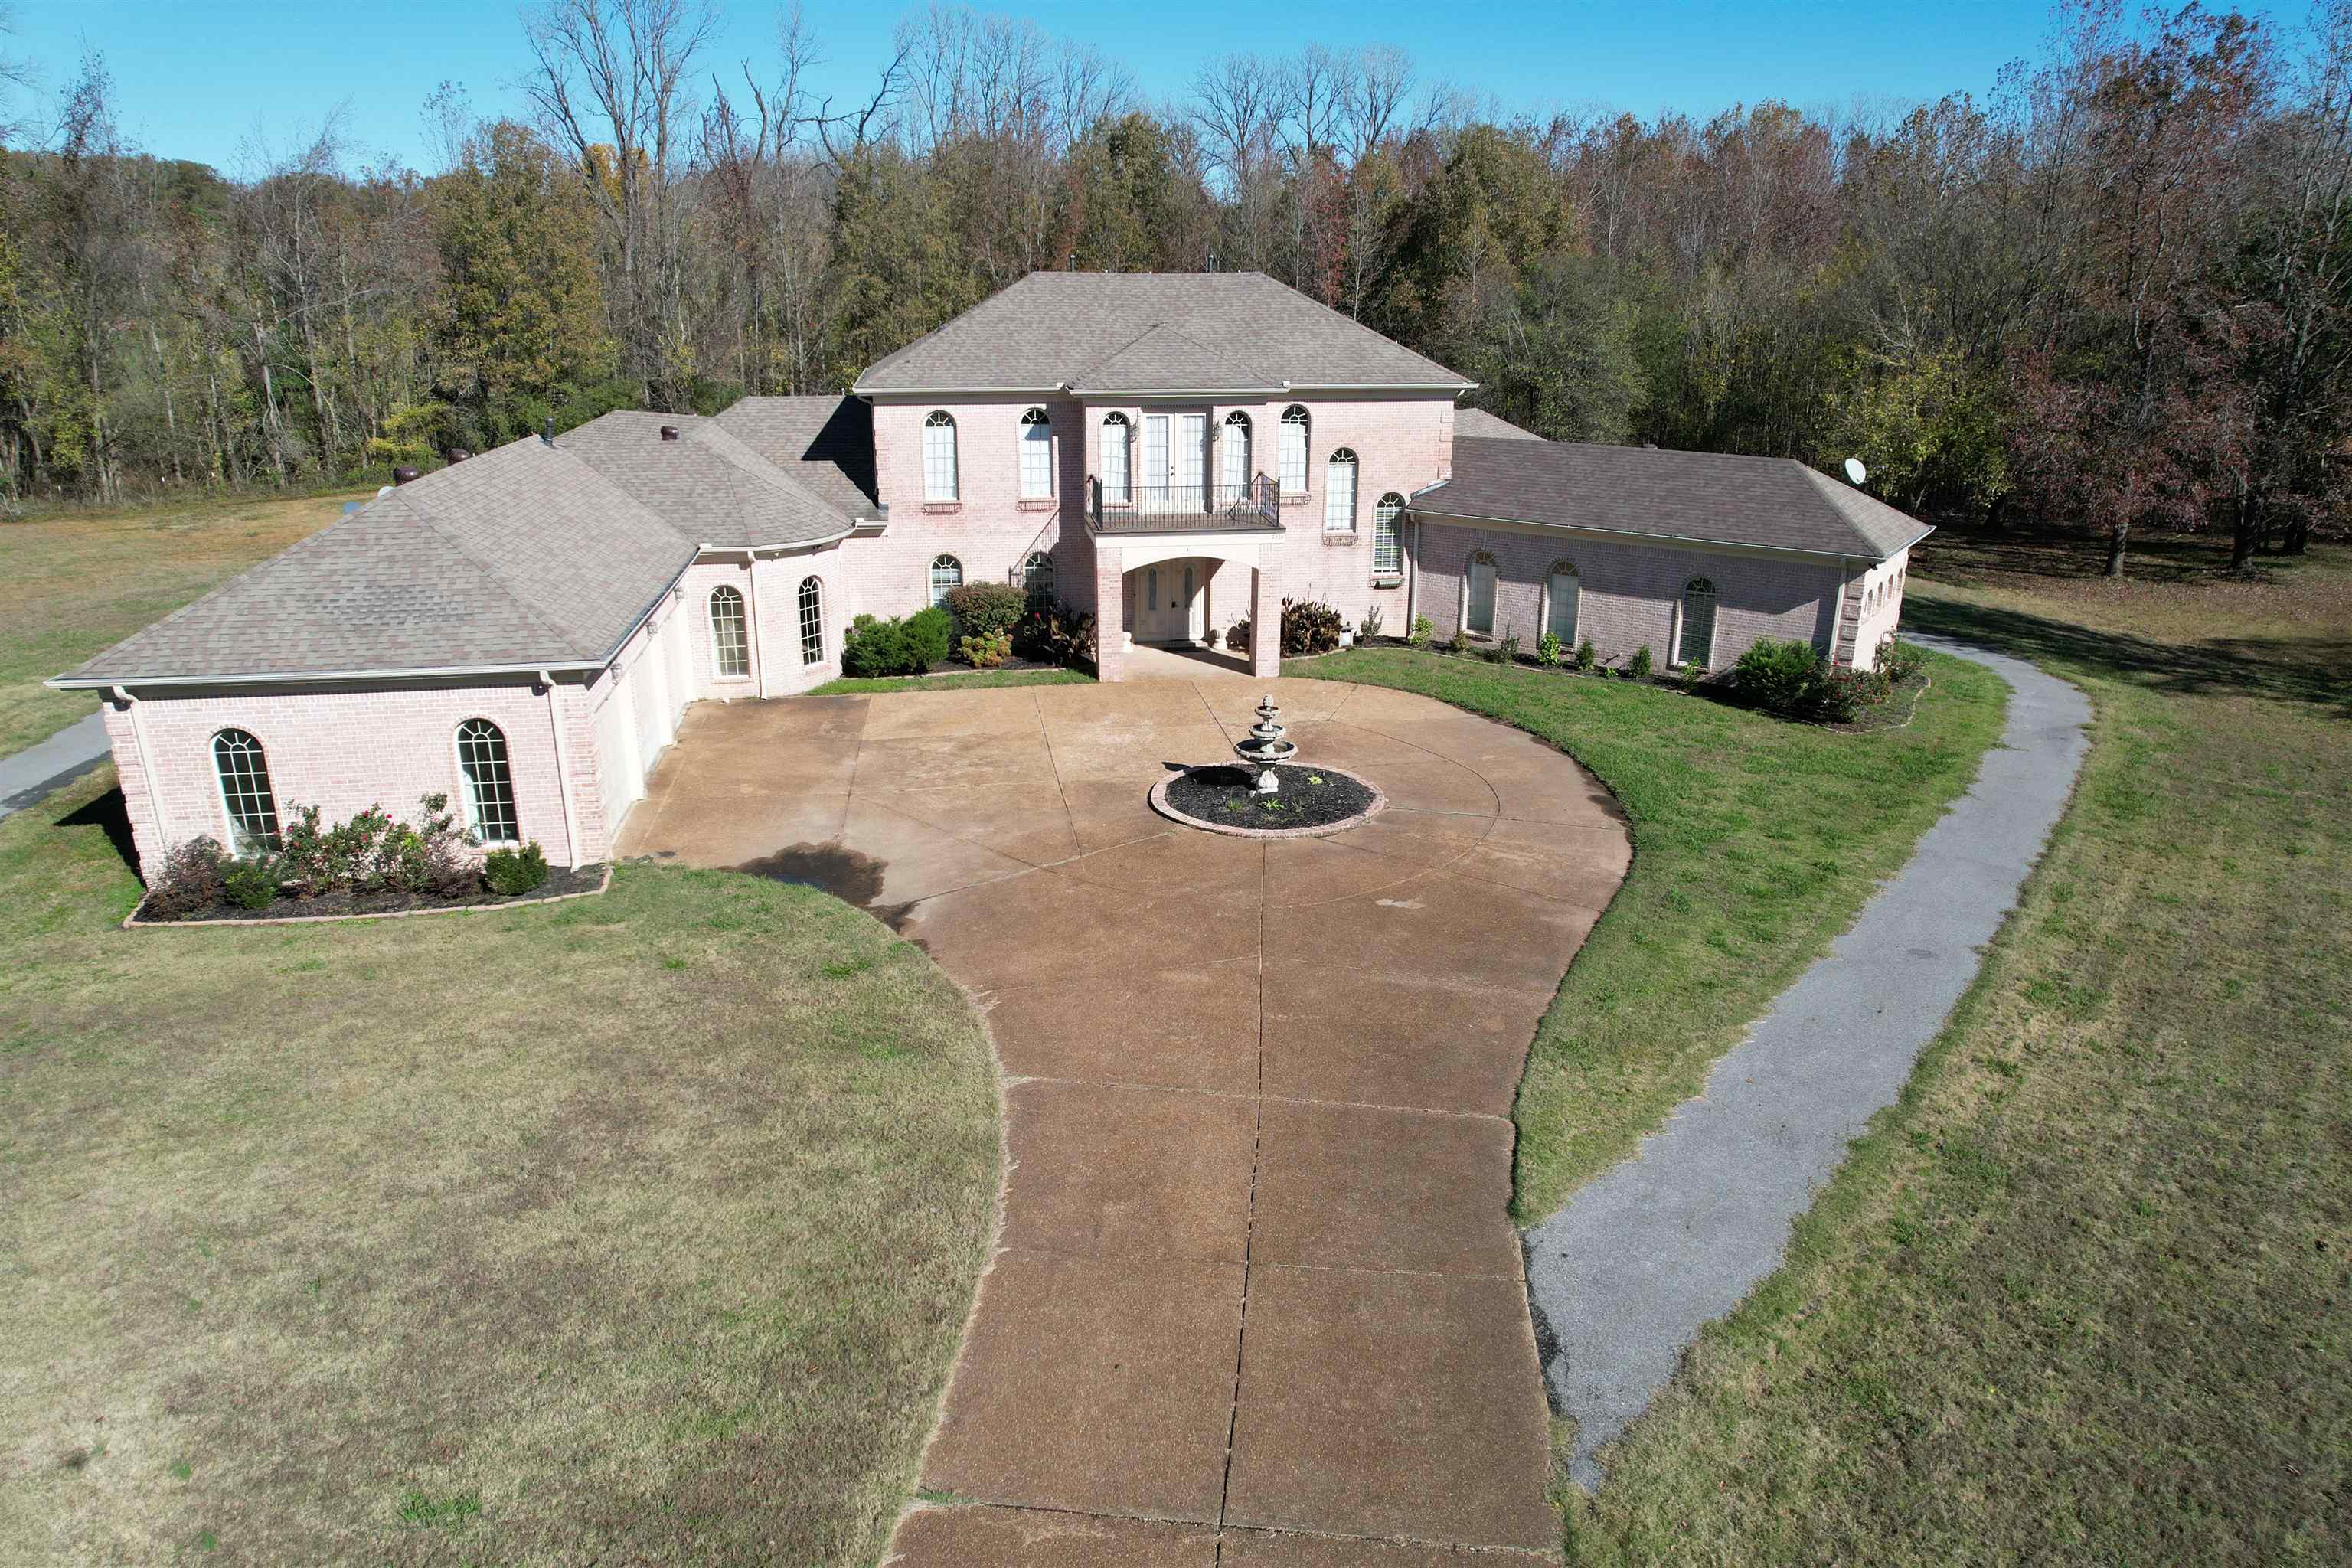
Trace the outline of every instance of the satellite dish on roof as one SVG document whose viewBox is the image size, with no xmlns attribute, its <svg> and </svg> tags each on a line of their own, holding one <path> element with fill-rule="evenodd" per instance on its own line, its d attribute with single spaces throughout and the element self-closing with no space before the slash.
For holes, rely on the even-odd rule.
<svg viewBox="0 0 2352 1568">
<path fill-rule="evenodd" d="M 394 487 L 389 485 L 379 488 L 374 499 L 380 500 L 389 496 L 394 492 Z"/>
<path fill-rule="evenodd" d="M 1843 468 L 1848 479 L 1854 486 L 1861 487 L 1865 483 L 1867 477 L 1866 468 L 1859 458 L 1851 457 L 1844 460 Z"/>
</svg>

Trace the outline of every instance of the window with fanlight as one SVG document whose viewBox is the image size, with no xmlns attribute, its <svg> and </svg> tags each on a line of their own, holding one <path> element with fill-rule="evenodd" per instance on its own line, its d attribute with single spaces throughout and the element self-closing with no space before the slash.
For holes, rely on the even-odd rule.
<svg viewBox="0 0 2352 1568">
<path fill-rule="evenodd" d="M 232 854 L 246 855 L 275 851 L 280 845 L 280 827 L 266 753 L 259 740 L 241 729 L 226 729 L 215 735 L 213 744 L 214 762 L 227 827 L 227 842 Z"/>
<path fill-rule="evenodd" d="M 1286 409 L 1280 419 L 1279 452 L 1280 485 L 1284 493 L 1296 495 L 1307 493 L 1308 480 L 1308 448 L 1309 421 L 1307 410 L 1301 405 L 1294 405 Z"/>
<path fill-rule="evenodd" d="M 798 588 L 797 605 L 803 665 L 821 664 L 824 658 L 823 592 L 820 579 L 813 575 L 803 580 Z"/>
<path fill-rule="evenodd" d="M 715 671 L 721 678 L 743 678 L 750 674 L 750 654 L 744 597 L 740 591 L 730 585 L 722 584 L 713 589 L 709 601 Z"/>
<path fill-rule="evenodd" d="M 1053 435 L 1050 416 L 1043 407 L 1032 407 L 1022 416 L 1019 465 L 1019 495 L 1021 500 L 1048 500 L 1054 493 Z"/>
<path fill-rule="evenodd" d="M 1677 642 L 1675 663 L 1686 665 L 1695 664 L 1704 668 L 1712 668 L 1717 594 L 1712 580 L 1702 577 L 1687 581 L 1681 600 L 1680 631 Z"/>
<path fill-rule="evenodd" d="M 1356 454 L 1350 449 L 1342 447 L 1334 450 L 1327 464 L 1324 529 L 1327 532 L 1346 533 L 1355 531 L 1359 465 Z"/>
<path fill-rule="evenodd" d="M 1234 409 L 1224 419 L 1220 457 L 1221 501 L 1228 505 L 1243 501 L 1249 493 L 1252 477 L 1252 424 L 1246 413 Z"/>
<path fill-rule="evenodd" d="M 935 558 L 929 570 L 929 604 L 936 607 L 946 607 L 948 592 L 963 584 L 964 578 L 963 568 L 959 559 L 951 555 L 943 554 Z"/>
<path fill-rule="evenodd" d="M 1547 583 L 1546 628 L 1563 647 L 1573 648 L 1578 643 L 1580 593 L 1580 577 L 1574 563 L 1564 560 L 1553 563 Z"/>
<path fill-rule="evenodd" d="M 1375 508 L 1372 570 L 1375 577 L 1402 577 L 1402 517 L 1406 502 L 1402 493 L 1389 492 L 1381 498 Z"/>
<path fill-rule="evenodd" d="M 467 827 L 472 840 L 478 845 L 510 845 L 520 842 L 519 825 L 507 739 L 498 725 L 485 719 L 473 719 L 458 726 L 456 738 Z"/>
<path fill-rule="evenodd" d="M 1115 412 L 1105 416 L 1101 427 L 1101 484 L 1104 500 L 1126 503 L 1131 500 L 1131 426 L 1126 415 Z"/>
<path fill-rule="evenodd" d="M 944 410 L 934 411 L 927 417 L 923 429 L 922 445 L 925 501 L 937 503 L 956 501 L 959 491 L 957 431 L 955 419 Z"/>
</svg>

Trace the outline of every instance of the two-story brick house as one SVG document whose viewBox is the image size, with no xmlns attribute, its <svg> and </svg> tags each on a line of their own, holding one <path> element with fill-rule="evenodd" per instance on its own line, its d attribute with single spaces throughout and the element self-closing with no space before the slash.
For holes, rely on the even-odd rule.
<svg viewBox="0 0 2352 1568">
<path fill-rule="evenodd" d="M 1474 387 L 1460 376 L 1262 275 L 1036 273 L 870 368 L 845 397 L 747 398 L 715 417 L 616 412 L 563 435 L 522 439 L 387 491 L 321 531 L 51 683 L 100 691 L 142 858 L 203 833 L 238 846 L 269 841 L 295 801 L 337 816 L 446 792 L 484 845 L 533 838 L 571 865 L 604 858 L 688 702 L 797 694 L 838 674 L 842 632 L 857 614 L 904 615 L 968 581 L 1025 583 L 1098 618 L 1098 676 L 1118 680 L 1133 644 L 1192 644 L 1243 619 L 1271 626 L 1284 597 L 1318 599 L 1395 634 L 1425 615 L 1442 637 L 1588 639 L 1612 663 L 1648 645 L 1663 662 L 1724 667 L 1759 635 L 1802 637 L 1843 662 L 1866 663 L 1896 619 L 1907 549 L 1927 530 L 1881 502 L 1793 462 L 1543 442 L 1456 403 Z M 1246 667 L 1264 676 L 1279 668 L 1276 637 L 1255 637 Z"/>
</svg>

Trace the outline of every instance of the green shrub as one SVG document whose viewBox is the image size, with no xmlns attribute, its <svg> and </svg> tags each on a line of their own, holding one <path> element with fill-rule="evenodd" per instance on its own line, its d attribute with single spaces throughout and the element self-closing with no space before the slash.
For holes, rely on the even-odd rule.
<svg viewBox="0 0 2352 1568">
<path fill-rule="evenodd" d="M 1370 607 L 1358 627 L 1359 639 L 1372 639 L 1381 635 L 1384 620 L 1382 606 L 1376 604 Z"/>
<path fill-rule="evenodd" d="M 1006 584 L 986 582 L 962 584 L 946 593 L 946 605 L 956 625 L 966 637 L 985 637 L 1009 633 L 1029 607 L 1029 596 L 1024 589 Z"/>
<path fill-rule="evenodd" d="M 1799 641 L 1759 637 L 1741 656 L 1733 668 L 1733 686 L 1743 700 L 1785 717 L 1809 717 L 1819 706 L 1826 681 L 1827 663 L 1810 645 Z"/>
<path fill-rule="evenodd" d="M 1226 634 L 1226 641 L 1229 650 L 1237 653 L 1245 653 L 1251 650 L 1252 629 L 1250 620 L 1245 617 L 1235 622 Z"/>
<path fill-rule="evenodd" d="M 163 921 L 183 920 L 222 901 L 227 857 L 217 840 L 201 836 L 174 847 L 165 858 L 163 868 L 150 882 L 144 906 L 149 918 Z"/>
<path fill-rule="evenodd" d="M 1575 661 L 1578 669 L 1589 673 L 1595 669 L 1598 664 L 1597 652 L 1591 638 L 1585 638 L 1576 649 Z"/>
<path fill-rule="evenodd" d="M 1537 641 L 1537 661 L 1546 668 L 1557 667 L 1562 660 L 1563 646 L 1556 633 L 1547 630 Z"/>
<path fill-rule="evenodd" d="M 1829 668 L 1825 660 L 1822 679 L 1814 705 L 1813 715 L 1831 722 L 1847 722 L 1859 718 L 1864 710 L 1886 700 L 1891 691 L 1891 683 L 1883 672 Z"/>
<path fill-rule="evenodd" d="M 1217 647 L 1221 638 L 1221 633 L 1213 626 L 1205 627 L 1202 636 L 1203 646 L 1212 649 Z"/>
<path fill-rule="evenodd" d="M 517 897 L 533 890 L 546 883 L 551 873 L 541 847 L 534 839 L 519 850 L 501 848 L 491 851 L 485 858 L 482 875 L 492 891 L 507 897 Z"/>
<path fill-rule="evenodd" d="M 1486 655 L 1491 662 L 1507 665 L 1515 664 L 1518 657 L 1520 643 L 1514 627 L 1507 626 L 1506 634 Z"/>
<path fill-rule="evenodd" d="M 915 666 L 911 673 L 927 673 L 947 659 L 953 634 L 953 620 L 945 609 L 934 605 L 908 616 L 905 624 L 909 657 Z"/>
<path fill-rule="evenodd" d="M 869 678 L 907 673 L 911 668 L 912 660 L 904 623 L 896 618 L 881 619 L 867 613 L 856 616 L 844 637 L 842 658 L 843 673 L 853 677 Z"/>
<path fill-rule="evenodd" d="M 1011 637 L 1009 633 L 1001 631 L 976 636 L 966 636 L 959 640 L 959 652 L 961 658 L 974 668 L 992 668 L 1001 666 L 1011 654 Z"/>
<path fill-rule="evenodd" d="M 1417 649 L 1427 649 L 1431 644 L 1433 635 L 1433 626 L 1429 617 L 1423 615 L 1418 615 L 1412 620 L 1408 641 L 1410 646 Z"/>
<path fill-rule="evenodd" d="M 1680 682 L 1685 690 L 1696 691 L 1706 681 L 1708 672 L 1705 666 L 1694 660 L 1686 663 L 1679 672 Z"/>
<path fill-rule="evenodd" d="M 1902 641 L 1890 633 L 1880 644 L 1876 659 L 1876 668 L 1885 673 L 1890 682 L 1900 683 L 1915 678 L 1923 672 L 1927 660 L 1926 652 L 1916 646 Z"/>
<path fill-rule="evenodd" d="M 1651 676 L 1654 664 L 1652 652 L 1647 644 L 1639 647 L 1627 666 L 1627 674 L 1633 679 L 1645 679 Z"/>
<path fill-rule="evenodd" d="M 1345 623 L 1334 607 L 1318 601 L 1295 601 L 1286 598 L 1281 605 L 1281 650 L 1285 657 L 1302 657 L 1330 652 L 1337 649 Z"/>
<path fill-rule="evenodd" d="M 278 867 L 274 858 L 265 856 L 230 861 L 222 873 L 223 890 L 228 900 L 249 911 L 267 909 L 278 896 L 279 882 Z"/>
</svg>

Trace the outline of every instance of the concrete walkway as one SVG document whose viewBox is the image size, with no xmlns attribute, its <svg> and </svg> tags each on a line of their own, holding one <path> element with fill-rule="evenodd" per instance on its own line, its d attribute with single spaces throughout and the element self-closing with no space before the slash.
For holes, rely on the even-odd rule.
<svg viewBox="0 0 2352 1568">
<path fill-rule="evenodd" d="M 17 753 L 0 759 L 0 819 L 30 805 L 108 759 L 110 747 L 101 713 L 92 713 L 52 736 Z"/>
<path fill-rule="evenodd" d="M 1004 1217 L 919 1484 L 955 1500 L 908 1512 L 891 1549 L 896 1563 L 1429 1568 L 1465 1546 L 1497 1563 L 1556 1561 L 1558 1520 L 1547 1503 L 1549 1420 L 1509 1200 L 1513 1097 L 1538 1020 L 1631 858 L 1625 823 L 1589 773 L 1530 737 L 1417 696 L 1311 680 L 1270 683 L 1305 760 L 1349 767 L 1380 783 L 1392 805 L 1370 824 L 1329 838 L 1265 843 L 1176 828 L 1145 805 L 1166 764 L 1227 758 L 1265 683 L 1211 674 L 1190 679 L 697 706 L 625 829 L 622 850 L 820 882 L 874 910 L 922 946 L 988 1010 L 1006 1086 Z"/>
<path fill-rule="evenodd" d="M 2003 746 L 1988 752 L 1974 785 L 1923 838 L 1912 860 L 1875 895 L 1851 929 L 1774 1004 L 1747 1040 L 1718 1062 L 1700 1097 L 1686 1102 L 1630 1158 L 1580 1191 L 1565 1208 L 1526 1235 L 1531 1300 L 1557 1348 L 1545 1370 L 1557 1407 L 1579 1422 L 1570 1471 L 1587 1488 L 1603 1479 L 1594 1453 L 1649 1406 L 1703 1325 L 1733 1310 L 1780 1262 L 1794 1219 L 1808 1207 L 1874 1112 L 1894 1102 L 1916 1059 L 1968 986 L 2069 797 L 2085 748 L 2089 705 L 2079 690 L 2021 660 L 1923 636 L 1914 640 L 1993 668 L 2012 687 Z"/>
</svg>

